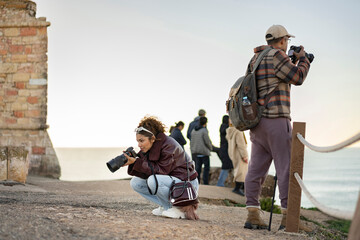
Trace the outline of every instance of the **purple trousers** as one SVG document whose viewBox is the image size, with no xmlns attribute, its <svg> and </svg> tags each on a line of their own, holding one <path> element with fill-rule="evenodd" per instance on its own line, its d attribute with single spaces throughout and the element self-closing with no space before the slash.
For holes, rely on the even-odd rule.
<svg viewBox="0 0 360 240">
<path fill-rule="evenodd" d="M 261 186 L 264 182 L 273 159 L 278 180 L 279 192 L 279 197 L 281 201 L 281 207 L 286 210 L 287 206 L 289 178 L 289 173 L 291 149 L 292 128 L 289 119 L 285 118 L 276 118 L 272 119 L 268 118 L 262 118 L 257 126 L 250 130 L 250 139 L 252 143 L 251 155 L 247 175 L 245 181 L 245 187 L 246 203 L 247 207 L 260 207 L 259 198 L 261 190 Z"/>
</svg>

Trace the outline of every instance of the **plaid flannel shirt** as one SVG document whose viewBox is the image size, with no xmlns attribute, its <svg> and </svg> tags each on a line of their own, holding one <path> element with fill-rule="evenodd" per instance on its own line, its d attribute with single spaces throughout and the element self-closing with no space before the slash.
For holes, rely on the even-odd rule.
<svg viewBox="0 0 360 240">
<path fill-rule="evenodd" d="M 256 71 L 256 75 L 258 95 L 258 103 L 264 106 L 264 100 L 266 96 L 278 86 L 278 88 L 270 99 L 262 115 L 263 117 L 270 118 L 286 117 L 291 120 L 290 113 L 290 92 L 291 84 L 296 85 L 302 85 L 306 77 L 310 67 L 310 61 L 305 57 L 301 57 L 297 65 L 293 64 L 287 54 L 282 50 L 271 47 L 272 49 L 261 61 Z M 269 46 L 263 45 L 254 49 L 255 54 L 248 65 L 247 73 L 251 71 L 259 53 Z"/>
</svg>

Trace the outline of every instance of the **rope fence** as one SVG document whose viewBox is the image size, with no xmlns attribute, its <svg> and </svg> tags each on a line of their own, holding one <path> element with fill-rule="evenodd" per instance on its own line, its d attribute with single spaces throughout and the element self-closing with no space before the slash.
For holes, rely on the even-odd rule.
<svg viewBox="0 0 360 240">
<path fill-rule="evenodd" d="M 300 133 L 297 133 L 297 136 L 300 142 L 307 147 L 312 150 L 318 152 L 333 152 L 339 150 L 356 142 L 360 140 L 360 131 L 359 133 L 348 139 L 338 144 L 331 146 L 325 147 L 321 147 L 315 146 L 306 141 Z"/>
<path fill-rule="evenodd" d="M 296 171 L 294 175 L 301 189 L 312 203 L 314 204 L 314 206 L 324 213 L 337 218 L 341 219 L 352 220 L 353 216 L 354 216 L 354 212 L 339 210 L 327 207 L 326 206 L 322 204 L 313 197 L 306 187 L 300 176 Z M 333 152 L 339 150 L 356 142 L 360 140 L 360 131 L 359 133 L 348 139 L 338 144 L 332 146 L 322 147 L 315 146 L 306 141 L 300 133 L 297 133 L 296 135 L 299 141 L 304 145 L 313 151 L 326 153 L 327 152 Z"/>
<path fill-rule="evenodd" d="M 352 220 L 354 213 L 349 211 L 342 211 L 335 209 L 327 207 L 316 200 L 310 193 L 304 184 L 298 173 L 295 173 L 294 175 L 302 190 L 308 198 L 314 205 L 317 208 L 328 215 L 341 219 Z"/>
</svg>

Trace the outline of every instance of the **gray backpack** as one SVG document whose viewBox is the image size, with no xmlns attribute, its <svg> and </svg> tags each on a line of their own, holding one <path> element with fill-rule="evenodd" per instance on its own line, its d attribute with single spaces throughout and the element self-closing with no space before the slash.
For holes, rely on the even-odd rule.
<svg viewBox="0 0 360 240">
<path fill-rule="evenodd" d="M 254 127 L 258 124 L 261 118 L 263 112 L 269 100 L 277 88 L 274 89 L 271 93 L 267 95 L 264 105 L 258 104 L 258 94 L 257 92 L 255 71 L 263 58 L 272 48 L 267 48 L 261 52 L 256 61 L 251 72 L 239 78 L 232 87 L 229 94 L 229 98 L 226 102 L 227 111 L 234 127 L 235 127 L 241 131 L 245 131 Z"/>
</svg>

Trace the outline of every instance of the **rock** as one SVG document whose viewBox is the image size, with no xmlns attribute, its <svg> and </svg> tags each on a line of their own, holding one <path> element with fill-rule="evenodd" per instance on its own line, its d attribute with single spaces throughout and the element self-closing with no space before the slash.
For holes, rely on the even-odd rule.
<svg viewBox="0 0 360 240">
<path fill-rule="evenodd" d="M 28 151 L 23 147 L 0 147 L 0 168 L 1 166 L 0 175 L 0 180 L 11 180 L 22 183 L 25 183 L 28 174 L 29 164 Z"/>
</svg>

